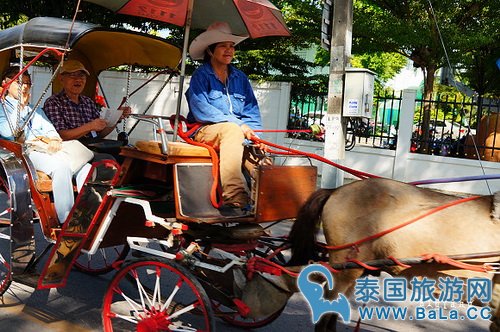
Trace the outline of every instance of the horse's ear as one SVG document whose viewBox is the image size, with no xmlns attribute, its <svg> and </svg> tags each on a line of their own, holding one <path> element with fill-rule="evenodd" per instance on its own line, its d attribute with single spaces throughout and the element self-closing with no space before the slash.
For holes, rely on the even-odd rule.
<svg viewBox="0 0 500 332">
<path fill-rule="evenodd" d="M 494 222 L 500 222 L 500 192 L 496 192 L 493 196 L 492 206 L 491 213 L 490 215 Z"/>
</svg>

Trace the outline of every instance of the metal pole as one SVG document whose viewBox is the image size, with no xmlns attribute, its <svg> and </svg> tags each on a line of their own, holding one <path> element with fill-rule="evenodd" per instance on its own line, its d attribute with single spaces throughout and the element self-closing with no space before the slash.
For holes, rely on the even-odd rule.
<svg viewBox="0 0 500 332">
<path fill-rule="evenodd" d="M 325 134 L 324 157 L 338 163 L 345 159 L 345 139 L 342 115 L 345 69 L 351 55 L 352 35 L 353 5 L 353 0 L 335 0 L 334 5 L 331 46 L 330 53 L 330 65 L 327 112 L 325 124 Z M 326 188 L 333 188 L 343 185 L 343 171 L 336 168 L 324 167 L 322 173 L 321 187 Z"/>
<path fill-rule="evenodd" d="M 185 74 L 185 69 L 186 65 L 185 64 L 187 56 L 187 52 L 189 40 L 190 30 L 192 18 L 192 12 L 193 8 L 194 0 L 189 0 L 188 9 L 185 28 L 184 39 L 181 63 L 181 71 L 179 79 L 179 88 L 177 104 L 173 131 L 174 129 L 173 137 L 173 141 L 177 141 L 177 131 L 179 124 L 179 120 L 183 95 L 183 89 Z"/>
</svg>

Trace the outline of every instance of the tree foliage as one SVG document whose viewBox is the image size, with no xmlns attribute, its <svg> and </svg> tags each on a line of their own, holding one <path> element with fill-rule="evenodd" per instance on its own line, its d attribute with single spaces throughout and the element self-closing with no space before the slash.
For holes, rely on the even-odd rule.
<svg viewBox="0 0 500 332">
<path fill-rule="evenodd" d="M 425 78 L 425 94 L 429 98 L 433 91 L 434 76 L 437 69 L 441 67 L 450 65 L 455 68 L 464 63 L 465 58 L 477 58 L 479 49 L 493 45 L 498 45 L 498 32 L 500 12 L 500 2 L 496 0 L 442 0 L 438 1 L 422 0 L 354 0 L 354 24 L 353 33 L 354 49 L 361 49 L 368 53 L 377 52 L 396 52 L 412 60 L 415 66 L 423 70 Z"/>
<path fill-rule="evenodd" d="M 477 50 L 487 49 L 493 45 L 498 44 L 498 32 L 500 12 L 500 2 L 496 0 L 442 0 L 438 1 L 426 0 L 354 0 L 354 17 L 353 38 L 354 48 L 358 48 L 370 53 L 375 52 L 396 52 L 412 60 L 415 67 L 421 68 L 424 74 L 424 100 L 431 100 L 434 89 L 434 79 L 437 70 L 445 65 L 456 69 L 459 64 L 466 66 L 465 59 L 469 59 L 467 68 L 470 72 L 484 59 Z M 425 102 L 424 107 L 422 127 L 423 131 L 423 141 L 428 142 L 431 111 L 430 103 Z M 469 83 L 479 83 L 485 88 L 483 77 L 477 80 L 470 79 Z M 475 72 L 484 76 L 484 67 Z"/>
</svg>

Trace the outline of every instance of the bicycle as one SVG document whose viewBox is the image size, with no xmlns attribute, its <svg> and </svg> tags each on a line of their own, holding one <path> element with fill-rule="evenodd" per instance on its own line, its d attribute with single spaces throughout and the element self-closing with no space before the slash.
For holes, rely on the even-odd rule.
<svg viewBox="0 0 500 332">
<path fill-rule="evenodd" d="M 347 117 L 346 131 L 345 140 L 345 151 L 349 151 L 353 149 L 356 143 L 356 137 L 369 137 L 370 131 L 370 127 L 368 123 L 364 121 L 364 118 L 356 117 Z"/>
</svg>

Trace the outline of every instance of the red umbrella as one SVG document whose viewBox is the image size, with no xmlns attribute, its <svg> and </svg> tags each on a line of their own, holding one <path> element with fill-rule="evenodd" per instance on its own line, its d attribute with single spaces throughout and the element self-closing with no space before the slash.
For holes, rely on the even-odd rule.
<svg viewBox="0 0 500 332">
<path fill-rule="evenodd" d="M 252 38 L 267 36 L 286 36 L 290 35 L 280 11 L 270 2 L 265 0 L 145 0 L 85 0 L 100 5 L 120 14 L 143 17 L 180 26 L 189 25 L 194 28 L 205 29 L 212 23 L 216 21 L 224 21 L 229 23 L 234 33 L 241 35 L 247 34 Z M 189 24 L 189 9 L 192 5 L 192 22 Z"/>
<path fill-rule="evenodd" d="M 187 55 L 190 28 L 205 29 L 214 22 L 219 21 L 227 22 L 235 35 L 247 35 L 253 38 L 268 36 L 289 36 L 290 34 L 280 11 L 268 0 L 84 0 L 102 6 L 120 14 L 143 17 L 185 27 L 183 51 L 179 87 L 179 99 L 177 105 L 176 116 L 180 113 L 181 102 L 185 72 L 185 59 Z M 177 129 L 177 120 L 175 125 Z"/>
</svg>

